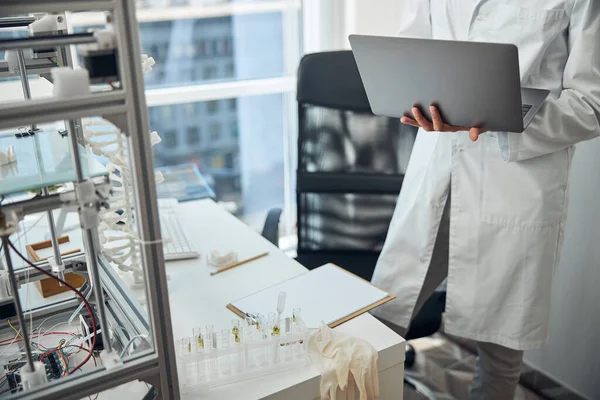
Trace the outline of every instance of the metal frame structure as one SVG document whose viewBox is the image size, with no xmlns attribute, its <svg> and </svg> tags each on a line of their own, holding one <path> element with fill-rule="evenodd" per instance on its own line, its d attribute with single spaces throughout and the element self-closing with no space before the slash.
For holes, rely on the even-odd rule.
<svg viewBox="0 0 600 400">
<path fill-rule="evenodd" d="M 125 359 L 122 366 L 107 369 L 102 367 L 76 375 L 69 376 L 26 392 L 19 392 L 12 397 L 22 399 L 77 399 L 115 387 L 134 380 L 143 380 L 154 386 L 150 392 L 166 399 L 179 399 L 179 391 L 167 285 L 156 198 L 156 192 L 146 104 L 143 88 L 144 84 L 139 52 L 140 44 L 133 0 L 1 0 L 0 5 L 0 16 L 17 16 L 29 13 L 58 13 L 82 11 L 102 11 L 110 13 L 111 21 L 116 34 L 121 88 L 108 93 L 96 93 L 69 99 L 45 99 L 0 106 L 0 129 L 64 120 L 70 132 L 70 148 L 77 176 L 75 187 L 80 183 L 89 183 L 82 170 L 77 141 L 77 122 L 80 118 L 99 116 L 111 121 L 127 134 L 129 155 L 134 184 L 135 203 L 144 272 L 149 320 L 145 316 L 138 304 L 100 253 L 96 229 L 84 229 L 85 256 L 64 257 L 67 270 L 79 270 L 85 267 L 91 284 L 98 316 L 102 327 L 124 326 L 130 336 L 151 333 L 153 347 Z M 23 39 L 0 40 L 0 50 L 29 48 L 49 45 L 63 48 L 60 55 L 62 65 L 72 65 L 68 46 L 95 40 L 92 36 L 66 33 L 55 36 L 41 36 Z M 48 195 L 0 207 L 0 219 L 16 215 L 20 218 L 31 213 L 51 210 L 70 205 L 64 196 Z M 62 315 L 76 307 L 77 301 L 72 300 L 48 309 L 28 310 L 36 316 Z M 31 271 L 27 269 L 15 271 L 9 267 L 15 287 L 20 275 Z M 39 267 L 50 271 L 48 263 L 41 263 Z M 40 274 L 31 272 L 33 279 L 41 279 Z M 10 266 L 9 252 L 6 248 L 5 255 Z M 22 63 L 23 68 L 33 72 L 26 63 Z M 80 205 L 80 216 L 87 205 Z M 95 180 L 96 187 L 105 183 Z M 73 195 L 76 200 L 79 195 L 76 190 Z M 25 323 L 20 326 L 25 331 Z M 112 351 L 109 343 L 107 350 Z"/>
</svg>

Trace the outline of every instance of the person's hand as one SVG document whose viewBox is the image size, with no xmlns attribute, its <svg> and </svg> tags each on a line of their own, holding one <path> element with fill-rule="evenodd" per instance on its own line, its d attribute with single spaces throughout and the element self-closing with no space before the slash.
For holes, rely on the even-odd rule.
<svg viewBox="0 0 600 400">
<path fill-rule="evenodd" d="M 471 140 L 476 141 L 480 135 L 487 131 L 477 127 L 468 127 L 451 125 L 444 123 L 438 110 L 435 106 L 431 106 L 430 110 L 432 117 L 432 122 L 428 121 L 423 115 L 417 107 L 413 107 L 412 111 L 414 119 L 406 116 L 401 118 L 402 123 L 423 129 L 429 132 L 435 131 L 438 132 L 451 132 L 468 131 Z"/>
</svg>

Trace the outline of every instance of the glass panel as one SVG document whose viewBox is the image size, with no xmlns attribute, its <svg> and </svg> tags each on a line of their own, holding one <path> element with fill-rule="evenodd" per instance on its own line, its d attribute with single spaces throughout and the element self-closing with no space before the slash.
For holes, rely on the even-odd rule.
<svg viewBox="0 0 600 400">
<path fill-rule="evenodd" d="M 13 133 L 0 133 L 0 151 L 6 152 L 11 146 L 15 153 L 16 161 L 5 164 L 0 166 L 0 196 L 19 192 L 35 190 L 48 186 L 57 185 L 76 180 L 76 176 L 69 147 L 69 140 L 64 126 L 58 129 L 54 126 L 40 127 L 40 131 L 29 137 L 29 129 L 25 127 L 15 129 Z M 107 175 L 106 168 L 81 145 L 80 152 L 84 176 L 93 177 Z"/>
<path fill-rule="evenodd" d="M 238 15 L 214 18 L 148 22 L 140 24 L 140 29 L 143 52 L 153 57 L 156 63 L 151 74 L 146 74 L 146 84 L 148 88 L 188 85 L 199 83 L 275 77 L 284 75 L 282 13 L 275 13 Z"/>
<path fill-rule="evenodd" d="M 302 108 L 300 127 L 301 148 L 300 153 L 301 168 L 308 172 L 351 172 L 389 174 L 404 174 L 416 135 L 414 128 L 402 126 L 399 120 L 362 113 L 358 113 L 309 105 Z"/>
<path fill-rule="evenodd" d="M 282 207 L 284 203 L 283 95 L 275 94 L 186 104 L 151 107 L 149 111 L 151 129 L 156 131 L 164 140 L 153 148 L 156 167 L 176 166 L 189 163 L 195 164 L 208 184 L 215 191 L 217 201 L 228 202 L 235 214 L 256 228 L 261 228 L 267 211 L 273 207 Z"/>
<path fill-rule="evenodd" d="M 303 250 L 360 250 L 381 251 L 394 210 L 397 196 L 391 195 L 337 194 L 315 193 L 303 193 L 300 198 L 300 210 L 298 231 L 300 244 Z"/>
<path fill-rule="evenodd" d="M 109 177 L 111 184 L 110 195 L 107 186 L 108 179 L 94 179 L 96 195 L 108 197 L 89 200 L 95 207 L 90 206 L 88 210 L 98 209 L 98 225 L 93 224 L 89 213 L 84 223 L 76 210 L 67 207 L 40 213 L 27 215 L 19 222 L 19 229 L 9 234 L 9 240 L 19 252 L 1 248 L 2 258 L 9 254 L 18 275 L 21 304 L 26 314 L 27 323 L 19 326 L 30 334 L 33 359 L 45 363 L 50 384 L 54 385 L 64 381 L 62 377 L 75 372 L 81 367 L 86 373 L 102 363 L 102 359 L 96 359 L 98 352 L 109 346 L 108 335 L 113 351 L 122 357 L 137 356 L 143 351 L 152 351 L 154 347 L 147 304 L 146 287 L 143 270 L 154 266 L 142 264 L 137 223 L 134 192 L 131 173 L 137 169 L 128 162 L 128 139 L 109 122 L 98 118 L 87 118 L 77 122 L 85 144 L 94 149 L 94 153 L 82 158 L 84 175 L 93 171 Z M 0 146 L 3 150 L 9 140 L 14 146 L 17 160 L 4 166 L 15 170 L 11 176 L 0 176 L 0 188 L 4 191 L 26 183 L 28 173 L 35 172 L 44 179 L 34 186 L 46 185 L 50 195 L 71 193 L 74 189 L 70 181 L 76 180 L 68 150 L 69 137 L 61 135 L 58 131 L 65 128 L 62 122 L 37 126 L 42 130 L 32 136 L 16 138 L 13 131 L 1 132 Z M 6 380 L 0 394 L 12 389 L 19 390 L 19 374 L 24 364 L 23 342 L 19 340 L 15 330 L 3 330 L 0 335 L 4 345 L 2 352 L 9 367 L 6 371 Z M 64 278 L 52 271 L 50 277 L 33 274 L 24 269 L 30 260 L 41 263 L 51 256 L 65 264 Z M 7 204 L 27 198 L 39 202 L 45 194 L 36 189 L 35 198 L 32 193 L 0 199 L 2 208 Z M 4 322 L 9 319 L 13 325 L 18 321 L 12 304 L 0 304 Z M 89 283 L 92 279 L 100 284 L 105 295 L 102 302 L 90 290 Z M 90 260 L 96 260 L 100 281 L 93 279 Z M 87 224 L 93 225 L 91 239 L 80 227 Z M 59 246 L 52 249 L 51 238 L 53 229 Z M 73 288 L 58 284 L 56 275 L 68 282 Z M 102 329 L 102 334 L 94 339 L 94 330 Z M 60 180 L 48 180 L 48 176 L 59 176 Z M 100 155 L 106 166 L 94 159 Z M 90 307 L 83 306 L 80 299 L 90 303 Z M 87 151 L 81 146 L 82 154 Z M 81 267 L 74 271 L 73 266 Z"/>
</svg>

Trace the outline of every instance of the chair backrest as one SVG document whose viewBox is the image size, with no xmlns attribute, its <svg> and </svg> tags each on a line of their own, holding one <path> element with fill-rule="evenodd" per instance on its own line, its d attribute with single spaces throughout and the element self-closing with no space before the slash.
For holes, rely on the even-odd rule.
<svg viewBox="0 0 600 400">
<path fill-rule="evenodd" d="M 305 252 L 333 251 L 378 253 L 383 245 L 416 135 L 416 130 L 402 125 L 398 120 L 373 115 L 353 56 L 349 50 L 323 53 L 309 54 L 302 59 L 299 67 L 297 93 L 299 120 L 297 186 L 298 254 Z"/>
</svg>

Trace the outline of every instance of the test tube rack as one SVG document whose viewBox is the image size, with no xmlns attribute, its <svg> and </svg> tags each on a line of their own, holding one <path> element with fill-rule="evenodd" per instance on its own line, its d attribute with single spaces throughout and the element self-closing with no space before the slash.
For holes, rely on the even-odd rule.
<svg viewBox="0 0 600 400">
<path fill-rule="evenodd" d="M 301 319 L 291 323 L 291 318 L 286 318 L 285 325 L 290 327 L 281 329 L 278 335 L 266 329 L 252 325 L 247 325 L 242 340 L 230 330 L 219 333 L 205 331 L 200 335 L 179 339 L 176 344 L 178 373 L 182 393 L 188 393 L 194 390 L 211 388 L 307 365 L 311 362 L 308 355 L 308 342 L 309 330 Z"/>
</svg>

